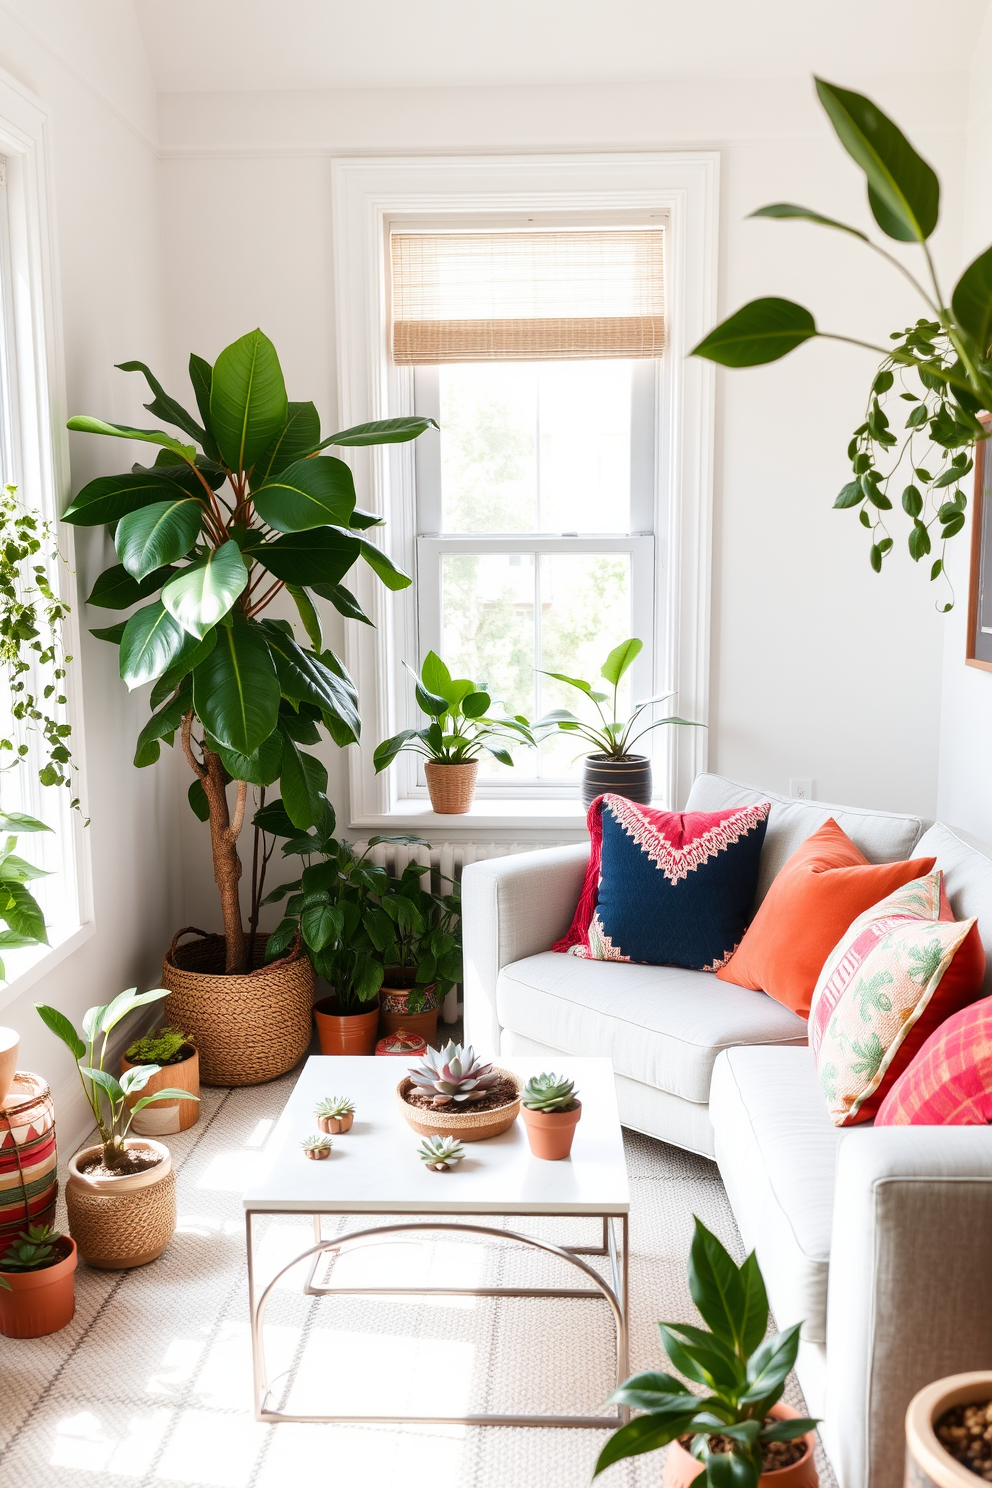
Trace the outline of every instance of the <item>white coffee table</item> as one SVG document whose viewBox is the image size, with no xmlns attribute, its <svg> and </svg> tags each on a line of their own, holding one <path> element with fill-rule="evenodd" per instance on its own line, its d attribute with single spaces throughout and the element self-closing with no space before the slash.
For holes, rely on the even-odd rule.
<svg viewBox="0 0 992 1488">
<path fill-rule="evenodd" d="M 411 1421 L 471 1425 L 617 1426 L 627 1419 L 626 1411 L 600 1415 L 481 1414 L 461 1416 L 423 1415 L 300 1415 L 270 1409 L 263 1331 L 267 1301 L 282 1276 L 306 1257 L 314 1257 L 305 1290 L 312 1295 L 423 1295 L 600 1299 L 610 1306 L 616 1323 L 618 1384 L 628 1373 L 629 1188 L 610 1059 L 558 1059 L 576 1085 L 583 1107 L 569 1160 L 543 1161 L 531 1156 L 522 1119 L 501 1136 L 465 1146 L 466 1158 L 452 1173 L 431 1173 L 416 1153 L 422 1139 L 402 1120 L 393 1091 L 408 1067 L 402 1058 L 309 1057 L 268 1144 L 265 1174 L 244 1193 L 256 1420 L 388 1423 Z M 337 1287 L 313 1282 L 325 1252 L 337 1253 L 390 1236 L 454 1231 L 512 1241 L 558 1258 L 583 1274 L 584 1286 L 568 1288 L 456 1287 Z M 255 1215 L 312 1214 L 315 1243 L 282 1267 L 256 1298 L 252 1229 Z M 533 1236 L 485 1224 L 485 1216 L 592 1216 L 603 1221 L 600 1246 L 559 1246 Z M 328 1094 L 348 1094 L 357 1108 L 351 1132 L 332 1139 L 332 1157 L 318 1162 L 305 1157 L 299 1144 L 316 1130 L 314 1105 Z M 397 1217 L 394 1222 L 323 1238 L 320 1223 L 322 1214 Z M 549 1061 L 511 1057 L 500 1061 L 523 1081 L 547 1067 Z M 611 1278 L 608 1283 L 582 1256 L 607 1256 Z"/>
</svg>

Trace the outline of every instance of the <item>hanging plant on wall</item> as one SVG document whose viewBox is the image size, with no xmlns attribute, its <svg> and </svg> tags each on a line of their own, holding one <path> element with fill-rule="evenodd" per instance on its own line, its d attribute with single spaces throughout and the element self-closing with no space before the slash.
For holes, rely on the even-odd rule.
<svg viewBox="0 0 992 1488">
<path fill-rule="evenodd" d="M 321 596 L 348 618 L 371 624 L 343 580 L 361 559 L 389 589 L 403 589 L 411 582 L 365 534 L 380 519 L 358 508 L 351 470 L 343 460 L 324 453 L 330 446 L 365 446 L 412 440 L 434 424 L 428 417 L 374 422 L 323 437 L 313 402 L 290 402 L 274 345 L 257 329 L 223 349 L 213 366 L 195 354 L 188 363 L 198 418 L 169 396 L 144 363 L 127 361 L 120 368 L 143 374 L 153 395 L 148 412 L 181 433 L 131 428 L 84 415 L 68 420 L 71 430 L 143 442 L 160 449 L 154 464 L 94 480 L 80 490 L 64 519 L 78 525 L 116 524 L 114 538 L 119 562 L 97 578 L 88 603 L 119 611 L 140 604 L 127 621 L 93 633 L 120 647 L 120 675 L 131 690 L 151 684 L 152 715 L 138 737 L 135 764 L 149 766 L 177 733 L 194 777 L 189 796 L 194 812 L 210 825 L 214 868 L 223 914 L 226 973 L 249 970 L 253 951 L 242 924 L 238 887 L 242 869 L 237 847 L 250 787 L 278 787 L 285 814 L 303 832 L 315 826 L 326 814 L 326 769 L 305 747 L 319 742 L 322 727 L 339 747 L 358 741 L 360 726 L 356 688 L 340 660 L 325 646 L 314 596 Z M 298 639 L 290 622 L 265 615 L 283 590 L 295 605 L 305 640 Z M 227 795 L 230 782 L 237 782 L 233 808 Z"/>
</svg>

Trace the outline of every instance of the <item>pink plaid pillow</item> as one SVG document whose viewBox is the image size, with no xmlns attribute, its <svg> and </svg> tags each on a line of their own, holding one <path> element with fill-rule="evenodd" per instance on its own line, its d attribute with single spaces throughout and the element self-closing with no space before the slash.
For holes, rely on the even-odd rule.
<svg viewBox="0 0 992 1488">
<path fill-rule="evenodd" d="M 883 1101 L 875 1120 L 875 1126 L 914 1125 L 983 1125 L 992 1121 L 992 996 L 957 1011 L 936 1029 L 904 1072 L 899 1076 Z"/>
</svg>

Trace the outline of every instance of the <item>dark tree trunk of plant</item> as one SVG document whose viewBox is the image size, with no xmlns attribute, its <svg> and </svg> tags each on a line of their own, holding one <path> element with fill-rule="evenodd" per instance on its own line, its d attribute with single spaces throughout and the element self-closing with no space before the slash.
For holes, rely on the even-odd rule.
<svg viewBox="0 0 992 1488">
<path fill-rule="evenodd" d="M 183 722 L 183 745 L 188 761 L 201 782 L 209 805 L 209 819 L 215 880 L 220 892 L 225 942 L 225 971 L 230 974 L 243 971 L 245 964 L 245 939 L 238 890 L 243 868 L 237 849 L 237 839 L 243 823 L 248 784 L 239 780 L 235 813 L 231 818 L 227 795 L 228 775 L 219 756 L 202 746 L 202 765 L 193 753 L 191 741 L 192 713 Z"/>
</svg>

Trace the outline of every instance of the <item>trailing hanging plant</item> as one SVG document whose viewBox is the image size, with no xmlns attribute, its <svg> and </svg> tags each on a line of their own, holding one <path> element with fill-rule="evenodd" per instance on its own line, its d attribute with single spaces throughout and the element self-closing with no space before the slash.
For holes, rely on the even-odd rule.
<svg viewBox="0 0 992 1488">
<path fill-rule="evenodd" d="M 945 544 L 964 527 L 967 498 L 960 484 L 972 469 L 974 446 L 989 434 L 977 415 L 992 408 L 992 246 L 984 250 L 961 275 L 948 300 L 940 284 L 928 245 L 939 218 L 939 179 L 898 128 L 870 99 L 816 78 L 817 95 L 841 143 L 866 175 L 869 205 L 876 224 L 888 238 L 920 247 L 926 272 L 922 283 L 903 263 L 859 229 L 803 206 L 779 202 L 753 212 L 754 217 L 803 220 L 851 235 L 882 256 L 909 280 L 926 305 L 925 315 L 890 336 L 891 348 L 818 329 L 812 313 L 792 301 L 771 297 L 749 302 L 708 334 L 691 353 L 733 368 L 770 363 L 814 337 L 843 341 L 879 352 L 883 358 L 869 390 L 865 417 L 847 447 L 853 476 L 836 497 L 835 508 L 858 509 L 860 522 L 871 533 L 870 562 L 876 573 L 893 547 L 888 515 L 898 500 L 910 522 L 907 547 L 914 562 L 932 556 L 931 581 L 943 574 Z M 909 405 L 900 433 L 895 432 L 897 399 Z M 953 596 L 938 607 L 945 611 L 952 607 Z"/>
<path fill-rule="evenodd" d="M 143 442 L 161 449 L 154 465 L 89 482 L 64 515 L 78 525 L 114 524 L 119 563 L 98 577 L 88 603 L 122 611 L 147 600 L 126 622 L 93 633 L 120 646 L 120 673 L 130 690 L 151 683 L 152 716 L 138 737 L 135 764 L 150 766 L 178 732 L 194 778 L 189 799 L 196 814 L 210 824 L 214 870 L 221 896 L 228 973 L 251 967 L 251 943 L 244 935 L 238 893 L 241 865 L 237 849 L 250 784 L 262 788 L 279 782 L 283 808 L 295 829 L 306 831 L 324 817 L 327 770 L 302 748 L 319 742 L 321 724 L 339 747 L 358 741 L 360 725 L 355 687 L 341 661 L 325 646 L 314 596 L 326 599 L 344 616 L 371 624 L 342 579 L 361 558 L 389 589 L 404 589 L 411 582 L 364 533 L 381 520 L 357 508 L 352 472 L 344 461 L 321 453 L 331 446 L 357 447 L 411 440 L 435 424 L 430 418 L 402 418 L 366 424 L 323 437 L 313 402 L 289 402 L 276 350 L 258 329 L 223 350 L 213 366 L 194 354 L 188 365 L 199 417 L 175 402 L 142 362 L 119 364 L 144 376 L 154 397 L 146 406 L 155 418 L 179 429 L 184 438 L 81 416 L 68 420 L 72 430 Z M 309 644 L 300 645 L 289 622 L 262 617 L 284 588 L 294 603 Z M 238 783 L 233 812 L 226 797 L 229 782 Z"/>
</svg>

